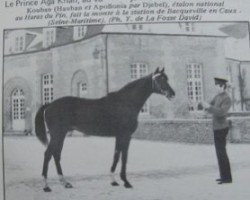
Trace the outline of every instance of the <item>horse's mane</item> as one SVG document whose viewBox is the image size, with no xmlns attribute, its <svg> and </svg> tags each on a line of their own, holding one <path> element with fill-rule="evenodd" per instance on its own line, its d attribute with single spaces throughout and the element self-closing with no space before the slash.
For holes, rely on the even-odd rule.
<svg viewBox="0 0 250 200">
<path fill-rule="evenodd" d="M 106 96 L 109 97 L 117 97 L 124 93 L 126 93 L 126 91 L 128 91 L 134 88 L 140 83 L 145 81 L 146 80 L 150 77 L 151 77 L 151 73 L 150 75 L 145 76 L 141 78 L 140 78 L 128 83 L 120 89 L 117 91 L 111 92 Z"/>
</svg>

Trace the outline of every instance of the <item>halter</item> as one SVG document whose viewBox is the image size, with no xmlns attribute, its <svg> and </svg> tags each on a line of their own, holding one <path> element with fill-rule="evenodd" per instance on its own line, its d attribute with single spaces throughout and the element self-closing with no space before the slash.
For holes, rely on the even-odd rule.
<svg viewBox="0 0 250 200">
<path fill-rule="evenodd" d="M 152 89 L 154 92 L 156 88 L 156 91 L 160 92 L 162 94 L 166 95 L 166 93 L 157 82 L 156 79 L 157 77 L 161 75 L 162 74 L 156 73 L 158 74 L 154 74 L 152 77 Z"/>
</svg>

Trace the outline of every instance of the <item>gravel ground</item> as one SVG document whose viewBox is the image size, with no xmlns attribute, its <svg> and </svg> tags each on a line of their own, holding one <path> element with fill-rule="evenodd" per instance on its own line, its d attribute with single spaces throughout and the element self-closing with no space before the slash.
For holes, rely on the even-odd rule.
<svg viewBox="0 0 250 200">
<path fill-rule="evenodd" d="M 62 156 L 62 166 L 65 176 L 71 184 L 75 187 L 71 189 L 65 189 L 59 184 L 53 160 L 50 162 L 49 173 L 49 182 L 52 192 L 48 193 L 42 192 L 43 184 L 41 173 L 43 160 L 44 148 L 35 137 L 30 136 L 28 137 L 5 137 L 4 142 L 5 158 L 4 156 L 5 168 L 5 178 L 6 200 L 69 200 L 124 200 L 215 200 L 229 200 L 233 199 L 242 200 L 250 200 L 250 194 L 249 186 L 250 180 L 250 144 L 228 144 L 227 148 L 231 163 L 233 178 L 233 184 L 216 185 L 215 180 L 218 176 L 217 161 L 215 155 L 214 146 L 210 145 L 167 143 L 156 142 L 137 140 L 132 140 L 129 151 L 128 164 L 128 178 L 133 185 L 133 189 L 127 189 L 123 187 L 123 183 L 119 179 L 120 164 L 117 168 L 117 178 L 120 184 L 119 188 L 110 186 L 109 170 L 112 162 L 114 146 L 114 138 L 82 137 L 68 137 L 65 141 Z"/>
</svg>

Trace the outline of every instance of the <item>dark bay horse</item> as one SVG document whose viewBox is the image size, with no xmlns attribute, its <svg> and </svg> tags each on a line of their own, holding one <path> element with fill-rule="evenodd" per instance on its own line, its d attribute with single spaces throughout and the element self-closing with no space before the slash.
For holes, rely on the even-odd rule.
<svg viewBox="0 0 250 200">
<path fill-rule="evenodd" d="M 63 142 L 68 131 L 77 130 L 83 132 L 88 135 L 103 136 L 113 136 L 116 138 L 115 151 L 111 171 L 112 185 L 114 186 L 118 185 L 114 178 L 114 173 L 121 154 L 122 167 L 121 168 L 120 176 L 123 181 L 126 188 L 131 188 L 132 186 L 127 179 L 126 174 L 126 167 L 128 151 L 131 136 L 136 129 L 138 124 L 137 119 L 140 111 L 145 102 L 153 92 L 155 93 L 163 95 L 170 99 L 175 96 L 175 93 L 168 82 L 168 78 L 164 71 L 164 67 L 160 72 L 158 67 L 155 72 L 147 76 L 143 77 L 128 84 L 118 91 L 117 92 L 113 92 L 102 98 L 98 99 L 87 99 L 75 97 L 65 97 L 58 99 L 51 103 L 43 106 L 37 112 L 35 120 L 35 127 L 36 135 L 41 142 L 47 146 L 44 156 L 43 170 L 42 173 L 45 183 L 44 191 L 48 192 L 51 191 L 47 181 L 48 164 L 53 155 L 60 182 L 64 185 L 65 188 L 70 188 L 73 186 L 63 178 L 62 169 L 60 163 L 61 152 L 63 147 Z M 50 139 L 48 143 L 46 131 L 46 125 L 50 135 Z"/>
</svg>

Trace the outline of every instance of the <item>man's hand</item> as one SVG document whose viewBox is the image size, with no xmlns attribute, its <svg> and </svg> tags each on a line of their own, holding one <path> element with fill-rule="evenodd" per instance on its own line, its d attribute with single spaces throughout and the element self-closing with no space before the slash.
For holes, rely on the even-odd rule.
<svg viewBox="0 0 250 200">
<path fill-rule="evenodd" d="M 210 107 L 210 104 L 204 101 L 203 100 L 202 104 L 205 110 L 206 109 Z"/>
</svg>

